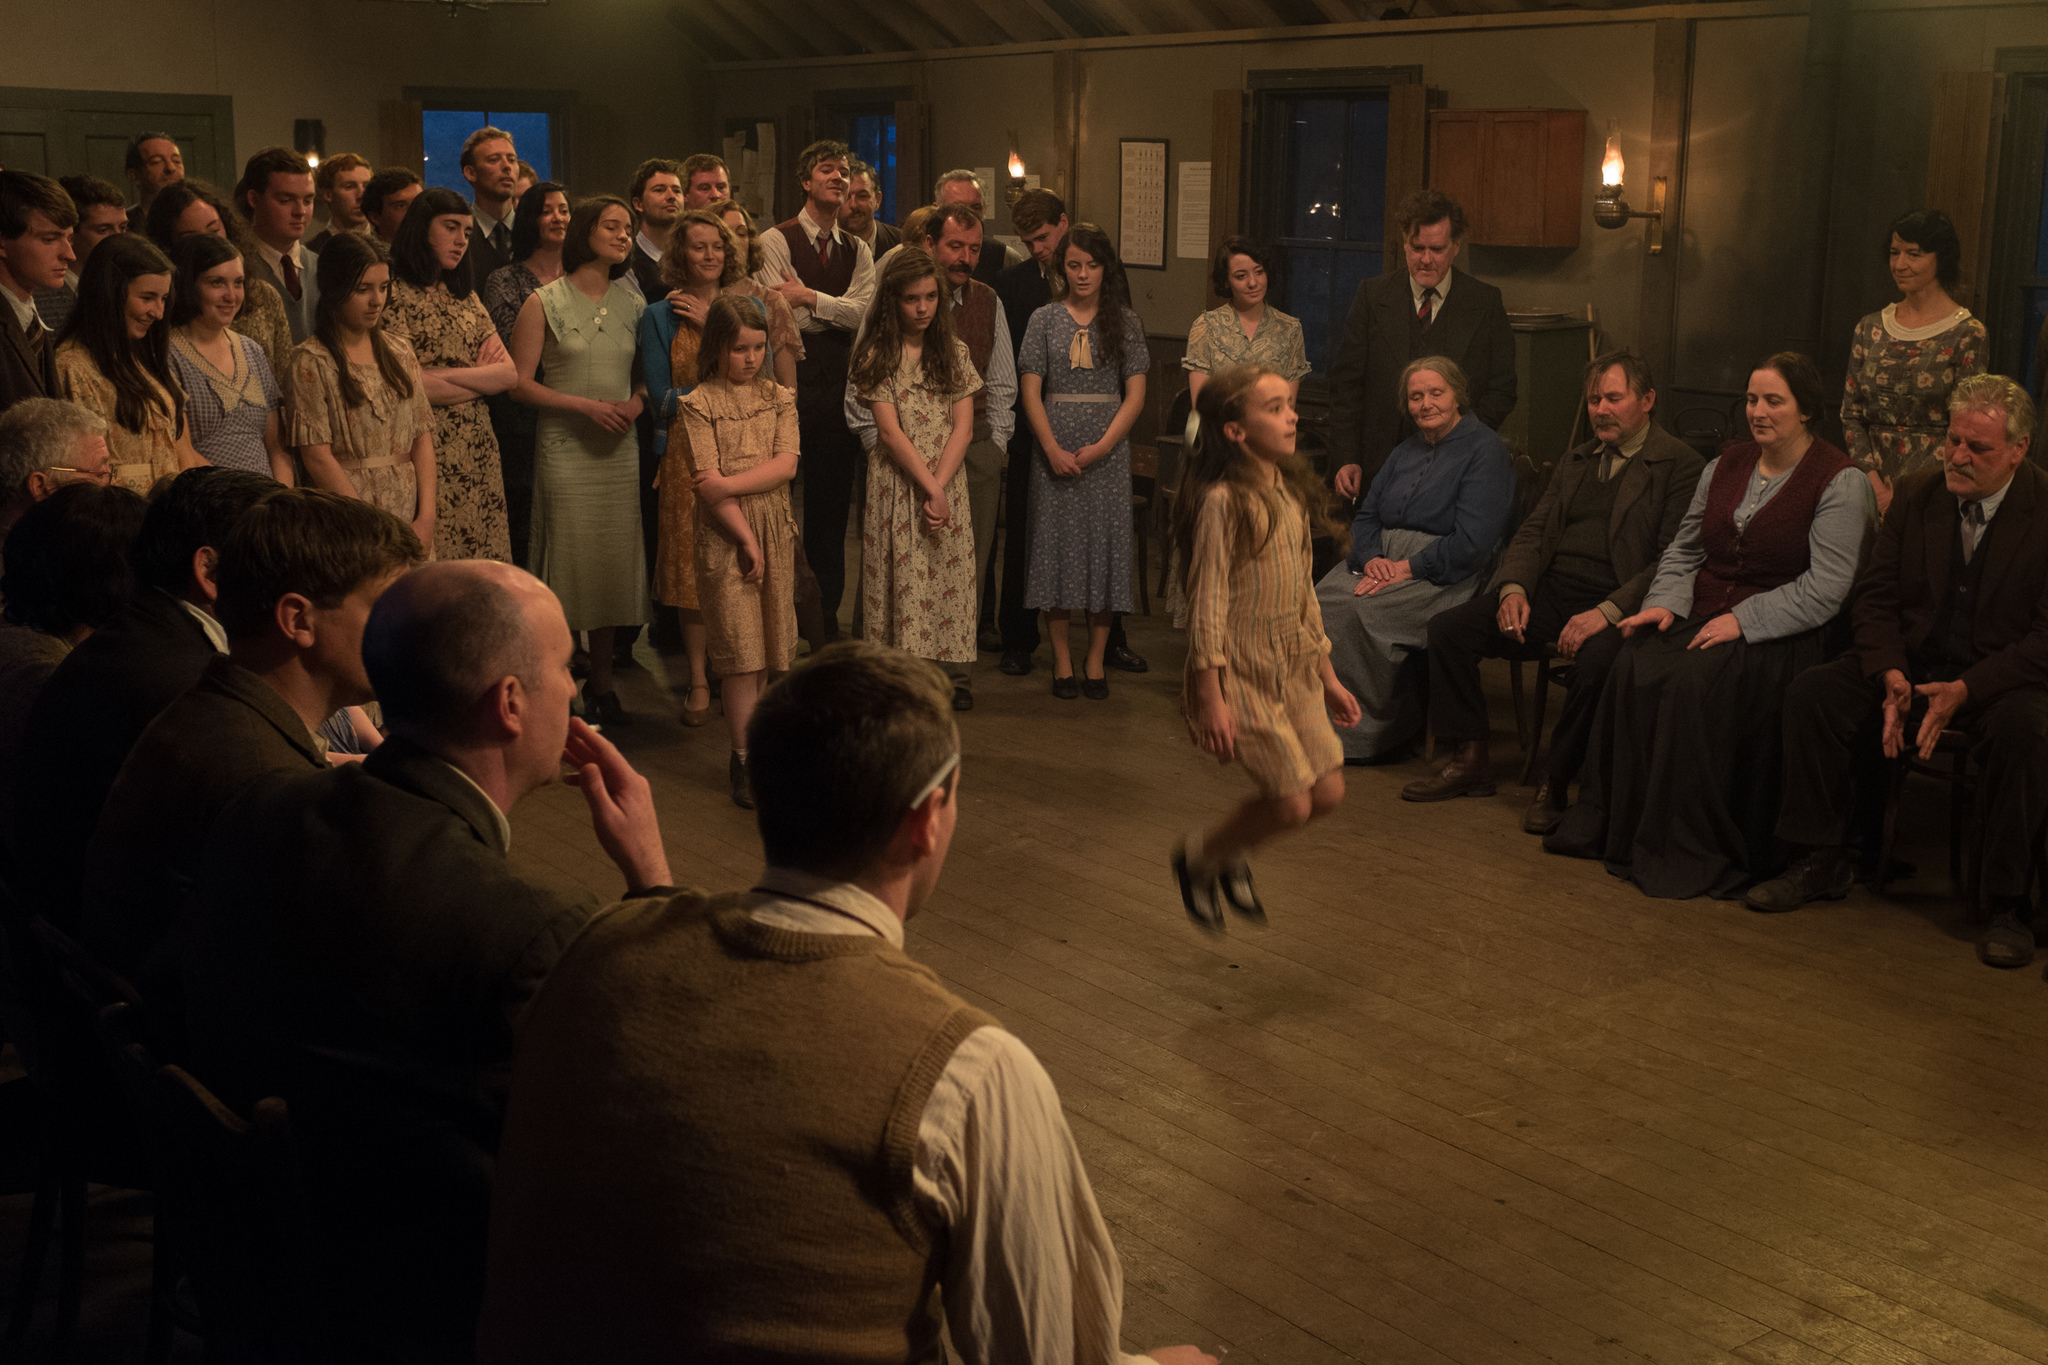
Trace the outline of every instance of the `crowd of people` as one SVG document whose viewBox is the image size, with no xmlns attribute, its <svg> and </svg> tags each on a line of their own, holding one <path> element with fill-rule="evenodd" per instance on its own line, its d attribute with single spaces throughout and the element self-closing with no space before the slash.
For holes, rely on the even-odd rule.
<svg viewBox="0 0 2048 1365">
<path fill-rule="evenodd" d="M 258 151 L 228 196 L 185 177 L 174 139 L 145 132 L 128 156 L 138 207 L 107 182 L 0 171 L 0 533 L 0 820 L 14 961 L 38 921 L 132 984 L 157 1046 L 241 1112 L 271 1094 L 289 1101 L 314 1223 L 321 1340 L 345 1359 L 923 1358 L 940 1326 L 970 1361 L 1118 1361 L 1121 1276 L 1051 1084 L 1024 1046 L 903 954 L 903 922 L 931 896 L 951 840 L 976 656 L 1029 675 L 1047 621 L 1055 698 L 1108 698 L 1108 669 L 1143 671 L 1119 624 L 1132 605 L 1132 438 L 1153 359 L 1113 239 L 1043 189 L 1013 201 L 1017 248 L 994 242 L 975 174 L 950 171 L 899 227 L 877 220 L 878 177 L 833 141 L 802 150 L 796 215 L 760 228 L 712 155 L 645 161 L 623 194 L 580 195 L 532 174 L 503 130 L 482 127 L 461 150 L 469 198 L 357 157 Z M 2027 461 L 2037 414 L 2021 385 L 1983 371 L 1983 325 L 1952 301 L 1961 247 L 1939 212 L 1899 218 L 1888 251 L 1902 300 L 1859 324 L 1836 446 L 1820 435 L 1829 387 L 1805 355 L 1768 355 L 1746 377 L 1746 436 L 1707 456 L 1658 427 L 1649 366 L 1615 349 L 1584 372 L 1586 439 L 1541 476 L 1496 434 L 1519 395 L 1502 294 L 1456 266 L 1466 227 L 1456 200 L 1425 190 L 1395 206 L 1403 266 L 1361 287 L 1334 357 L 1327 476 L 1300 449 L 1301 324 L 1268 303 L 1270 255 L 1251 238 L 1225 238 L 1183 360 L 1195 413 L 1169 537 L 1189 623 L 1181 709 L 1192 741 L 1247 774 L 1255 793 L 1169 855 L 1189 916 L 1206 930 L 1265 916 L 1247 855 L 1340 805 L 1346 765 L 1405 760 L 1430 735 L 1442 762 L 1400 796 L 1426 803 L 1495 792 L 1482 659 L 1550 660 L 1570 671 L 1526 831 L 1663 897 L 1739 897 L 1762 912 L 1844 895 L 1877 852 L 1872 815 L 1904 754 L 1969 748 L 1984 962 L 2027 963 L 2048 738 L 2048 475 Z M 757 813 L 769 871 L 736 897 L 676 891 L 648 786 L 603 733 L 632 723 L 614 682 L 641 633 L 683 663 L 682 724 L 726 723 L 732 801 Z M 627 899 L 560 898 L 512 870 L 510 810 L 567 766 Z"/>
</svg>

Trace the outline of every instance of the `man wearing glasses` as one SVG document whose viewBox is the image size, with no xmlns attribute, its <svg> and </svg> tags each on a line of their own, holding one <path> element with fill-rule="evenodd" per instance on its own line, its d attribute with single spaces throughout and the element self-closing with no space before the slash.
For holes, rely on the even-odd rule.
<svg viewBox="0 0 2048 1365">
<path fill-rule="evenodd" d="M 88 481 L 104 486 L 111 483 L 112 471 L 105 435 L 108 426 L 99 415 L 75 403 L 47 398 L 27 398 L 0 412 L 0 538 L 29 507 L 72 482 Z"/>
</svg>

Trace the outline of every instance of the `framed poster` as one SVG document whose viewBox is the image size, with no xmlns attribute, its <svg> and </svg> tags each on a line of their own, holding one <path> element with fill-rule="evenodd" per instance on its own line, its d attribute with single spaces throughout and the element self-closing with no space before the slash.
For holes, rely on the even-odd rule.
<svg viewBox="0 0 2048 1365">
<path fill-rule="evenodd" d="M 1126 268 L 1166 269 L 1166 229 L 1169 164 L 1169 144 L 1167 140 L 1120 139 L 1120 209 L 1118 249 Z"/>
</svg>

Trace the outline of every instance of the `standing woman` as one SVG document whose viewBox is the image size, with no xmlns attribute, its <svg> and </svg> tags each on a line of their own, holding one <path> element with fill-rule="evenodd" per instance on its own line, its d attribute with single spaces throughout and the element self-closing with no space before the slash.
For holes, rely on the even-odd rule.
<svg viewBox="0 0 2048 1365">
<path fill-rule="evenodd" d="M 746 769 L 746 728 L 768 674 L 790 668 L 798 629 L 794 601 L 797 567 L 797 531 L 787 491 L 798 465 L 799 438 L 794 391 L 769 379 L 766 362 L 769 337 L 757 311 L 743 299 L 722 296 L 711 304 L 703 324 L 696 373 L 699 381 L 680 401 L 668 449 L 681 457 L 664 464 L 664 475 L 695 480 L 693 556 L 709 658 L 722 680 L 722 700 L 733 751 L 728 773 L 733 801 L 744 809 L 754 807 Z"/>
<path fill-rule="evenodd" d="M 630 725 L 612 682 L 614 628 L 647 622 L 647 578 L 641 529 L 638 447 L 635 425 L 645 399 L 636 368 L 636 336 L 643 302 L 620 280 L 632 243 L 631 213 L 623 199 L 609 195 L 583 200 L 573 209 L 561 260 L 566 273 L 530 297 L 517 317 L 512 352 L 520 379 L 513 396 L 540 409 L 530 567 L 557 595 L 572 631 L 588 631 L 589 672 L 585 686 L 586 716 L 596 724 Z"/>
<path fill-rule="evenodd" d="M 744 272 L 745 252 L 713 212 L 685 210 L 674 223 L 660 263 L 661 280 L 671 291 L 641 314 L 639 343 L 648 403 L 654 418 L 654 449 L 664 462 L 658 477 L 660 534 L 654 585 L 655 599 L 678 610 L 689 671 L 689 691 L 681 718 L 686 726 L 703 725 L 711 713 L 704 616 L 701 612 L 693 540 L 697 521 L 688 451 L 679 448 L 671 428 L 679 421 L 678 402 L 698 384 L 701 332 L 713 302 L 721 296 L 735 298 L 769 338 L 765 367 L 782 386 L 794 393 L 796 356 L 802 352 L 794 316 L 779 293 L 759 288 Z"/>
<path fill-rule="evenodd" d="M 1191 404 L 1209 377 L 1239 365 L 1258 365 L 1282 377 L 1296 394 L 1302 377 L 1310 373 L 1300 321 L 1268 305 L 1268 252 L 1246 236 L 1227 237 L 1213 255 L 1211 280 L 1215 293 L 1225 296 L 1229 302 L 1198 316 L 1190 331 L 1182 368 L 1187 369 Z"/>
<path fill-rule="evenodd" d="M 349 233 L 330 240 L 328 251 L 319 255 L 314 333 L 294 349 L 286 408 L 286 435 L 297 450 L 310 484 L 362 499 L 409 522 L 424 546 L 433 544 L 436 505 L 433 420 L 419 366 L 407 341 L 386 335 L 378 325 L 388 304 L 390 268 L 384 246 L 372 237 Z"/>
<path fill-rule="evenodd" d="M 268 474 L 287 486 L 294 484 L 293 462 L 282 438 L 282 392 L 258 342 L 230 329 L 246 298 L 242 255 L 226 238 L 194 233 L 178 241 L 170 254 L 176 270 L 170 314 L 170 363 L 184 391 L 193 444 L 208 464 Z"/>
<path fill-rule="evenodd" d="M 166 187 L 152 200 L 146 220 L 146 236 L 167 253 L 184 237 L 200 234 L 226 239 L 245 262 L 257 251 L 254 237 L 240 217 L 232 212 L 205 181 L 186 179 Z M 266 281 L 246 279 L 242 304 L 231 329 L 258 342 L 275 378 L 288 372 L 293 341 L 281 294 Z"/>
<path fill-rule="evenodd" d="M 1055 658 L 1052 694 L 1063 699 L 1108 697 L 1104 660 L 1113 614 L 1131 611 L 1132 532 L 1129 433 L 1143 407 L 1150 360 L 1140 319 L 1131 308 L 1123 267 L 1108 236 L 1097 226 L 1082 222 L 1072 227 L 1054 255 L 1065 282 L 1065 295 L 1031 314 L 1017 364 L 1021 400 L 1041 457 L 1032 464 L 1030 516 L 1032 539 L 1025 603 L 1047 611 Z M 1084 673 L 1077 686 L 1068 641 L 1068 619 L 1075 609 L 1088 613 L 1089 644 Z"/>
<path fill-rule="evenodd" d="M 1908 212 L 1892 224 L 1887 251 L 1889 270 L 1902 299 L 1860 320 L 1855 329 L 1841 412 L 1850 458 L 1869 475 L 1882 512 L 1899 477 L 1936 465 L 1947 435 L 1949 394 L 1961 379 L 1985 371 L 1987 328 L 1949 295 L 1960 276 L 1960 239 L 1948 215 L 1939 209 Z"/>
<path fill-rule="evenodd" d="M 955 334 L 939 266 L 923 247 L 903 246 L 893 252 L 878 284 L 849 367 L 850 387 L 874 415 L 878 438 L 868 453 L 867 495 L 863 526 L 863 634 L 945 666 L 953 681 L 955 711 L 972 708 L 968 671 L 976 655 L 975 560 L 964 461 L 973 437 L 973 395 L 983 386 L 964 341 Z"/>
<path fill-rule="evenodd" d="M 169 324 L 164 319 L 172 288 L 172 263 L 148 240 L 120 234 L 102 243 L 87 261 L 75 308 L 59 337 L 54 357 L 58 395 L 94 411 L 108 423 L 107 440 L 115 483 L 146 495 L 157 479 L 206 463 L 193 446 L 185 415 L 185 394 L 170 365 Z"/>
<path fill-rule="evenodd" d="M 424 191 L 412 204 L 392 246 L 392 298 L 381 323 L 385 334 L 411 343 L 434 419 L 436 514 L 433 558 L 511 560 L 511 545 L 499 450 L 483 400 L 511 389 L 517 380 L 511 360 L 473 286 L 467 255 L 471 223 L 470 204 L 452 191 L 437 186 Z"/>
<path fill-rule="evenodd" d="M 561 257 L 571 211 L 565 187 L 553 182 L 539 182 L 524 194 L 516 211 L 512 233 L 512 263 L 493 272 L 483 284 L 483 301 L 503 345 L 510 351 L 513 332 L 521 308 L 540 287 L 562 277 Z M 510 548 L 519 565 L 529 564 L 537 412 L 508 391 L 486 401 L 499 451 L 502 482 L 507 504 Z"/>
</svg>

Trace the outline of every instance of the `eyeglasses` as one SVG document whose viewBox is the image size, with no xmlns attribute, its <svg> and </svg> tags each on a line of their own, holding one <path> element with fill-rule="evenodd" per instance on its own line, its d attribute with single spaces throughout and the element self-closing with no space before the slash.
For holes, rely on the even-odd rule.
<svg viewBox="0 0 2048 1365">
<path fill-rule="evenodd" d="M 910 809 L 917 809 L 935 794 L 960 765 L 962 756 L 956 751 L 945 763 L 931 780 L 923 786 L 908 804 Z"/>
<path fill-rule="evenodd" d="M 44 467 L 46 473 L 74 475 L 81 479 L 90 481 L 101 486 L 109 486 L 112 482 L 112 473 L 110 469 L 89 470 L 77 467 L 57 465 Z"/>
</svg>

